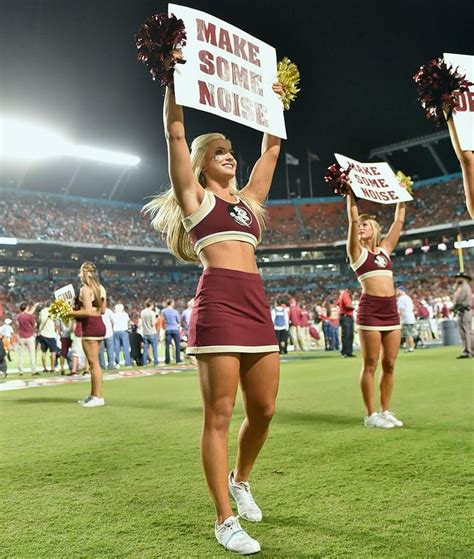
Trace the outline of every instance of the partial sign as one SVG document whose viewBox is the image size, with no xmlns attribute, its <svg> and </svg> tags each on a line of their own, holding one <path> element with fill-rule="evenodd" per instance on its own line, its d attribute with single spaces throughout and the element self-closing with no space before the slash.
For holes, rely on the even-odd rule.
<svg viewBox="0 0 474 559">
<path fill-rule="evenodd" d="M 74 305 L 75 295 L 75 293 L 74 288 L 72 284 L 69 284 L 59 289 L 54 291 L 55 300 L 56 299 L 61 299 L 65 301 L 72 306 Z"/>
<path fill-rule="evenodd" d="M 457 94 L 457 102 L 455 111 L 453 117 L 461 148 L 464 150 L 474 150 L 474 86 L 471 86 L 467 92 Z M 474 56 L 461 54 L 444 53 L 443 57 L 447 64 L 451 65 L 455 68 L 458 67 L 459 74 L 465 74 L 467 79 L 474 83 Z"/>
<path fill-rule="evenodd" d="M 395 175 L 390 166 L 386 162 L 370 163 L 362 163 L 339 154 L 335 153 L 335 156 L 340 166 L 345 169 L 352 165 L 349 175 L 353 192 L 357 197 L 383 204 L 392 204 L 400 202 L 409 201 L 413 199 L 406 189 L 401 187 Z"/>
<path fill-rule="evenodd" d="M 275 49 L 241 30 L 209 14 L 183 6 L 169 4 L 168 12 L 183 20 L 186 29 L 187 43 L 183 50 L 183 56 L 187 63 L 175 67 L 174 79 L 176 99 L 178 104 L 204 111 L 223 117 L 250 127 L 286 139 L 286 133 L 282 103 L 271 87 L 277 76 L 277 63 Z"/>
</svg>

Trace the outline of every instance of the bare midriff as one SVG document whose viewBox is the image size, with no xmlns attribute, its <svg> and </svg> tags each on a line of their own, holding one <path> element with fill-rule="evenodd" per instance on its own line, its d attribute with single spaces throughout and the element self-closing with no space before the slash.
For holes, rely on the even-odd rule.
<svg viewBox="0 0 474 559">
<path fill-rule="evenodd" d="M 375 277 L 371 277 L 366 279 L 361 282 L 362 293 L 375 296 L 382 297 L 391 297 L 395 295 L 395 289 L 393 280 L 391 277 L 383 276 L 377 276 Z"/>
<path fill-rule="evenodd" d="M 205 247 L 200 254 L 200 259 L 204 269 L 211 268 L 223 268 L 251 273 L 258 273 L 255 255 L 255 250 L 251 244 L 244 241 L 222 241 Z"/>
</svg>

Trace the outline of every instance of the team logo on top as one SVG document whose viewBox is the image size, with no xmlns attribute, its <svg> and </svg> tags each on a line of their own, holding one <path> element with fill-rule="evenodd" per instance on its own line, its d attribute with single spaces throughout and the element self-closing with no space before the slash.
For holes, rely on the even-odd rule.
<svg viewBox="0 0 474 559">
<path fill-rule="evenodd" d="M 382 255 L 380 254 L 376 256 L 374 260 L 375 264 L 380 268 L 386 268 L 388 264 L 388 260 Z"/>
<path fill-rule="evenodd" d="M 252 217 L 250 213 L 246 209 L 236 205 L 228 205 L 228 212 L 229 214 L 235 222 L 242 226 L 250 227 L 252 221 Z"/>
</svg>

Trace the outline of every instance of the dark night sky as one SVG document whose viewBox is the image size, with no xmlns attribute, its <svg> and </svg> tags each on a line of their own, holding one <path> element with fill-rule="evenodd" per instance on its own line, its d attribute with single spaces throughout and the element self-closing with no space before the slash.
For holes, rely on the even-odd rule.
<svg viewBox="0 0 474 559">
<path fill-rule="evenodd" d="M 306 1 L 259 0 L 180 2 L 210 13 L 275 46 L 279 59 L 287 55 L 298 64 L 302 76 L 301 93 L 286 117 L 288 139 L 282 148 L 301 160 L 299 166 L 290 168 L 291 184 L 300 176 L 303 196 L 308 194 L 306 151 L 308 147 L 322 159 L 312 166 L 315 195 L 330 194 L 320 177 L 333 159 L 334 150 L 361 160 L 368 159 L 369 149 L 438 131 L 415 101 L 415 90 L 411 77 L 420 65 L 445 52 L 472 54 L 474 50 L 474 8 L 471 0 L 401 0 L 313 2 L 309 9 Z M 161 122 L 162 92 L 136 57 L 133 38 L 141 23 L 150 15 L 167 10 L 167 2 L 146 0 L 0 0 L 0 49 L 1 113 L 32 117 L 62 130 L 79 142 L 136 154 L 143 160 L 138 168 L 121 182 L 117 191 L 117 198 L 138 202 L 167 182 L 166 155 Z M 218 130 L 227 134 L 248 165 L 253 164 L 258 154 L 261 136 L 258 132 L 202 112 L 186 110 L 187 141 L 200 133 Z M 74 161 L 55 161 L 31 166 L 25 180 L 25 187 L 58 191 L 68 182 L 76 167 Z M 112 187 L 120 171 L 104 165 L 87 163 L 82 166 L 71 193 L 100 197 Z M 423 178 L 440 174 L 423 148 L 418 148 L 392 162 L 406 173 Z M 284 161 L 281 157 L 270 198 L 286 197 Z M 447 140 L 439 145 L 439 152 L 450 172 L 459 171 Z"/>
</svg>

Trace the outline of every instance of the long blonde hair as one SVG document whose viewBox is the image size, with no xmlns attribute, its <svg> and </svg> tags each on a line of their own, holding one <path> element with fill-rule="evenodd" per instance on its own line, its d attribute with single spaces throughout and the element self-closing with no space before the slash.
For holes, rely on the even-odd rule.
<svg viewBox="0 0 474 559">
<path fill-rule="evenodd" d="M 183 217 L 171 187 L 163 193 L 156 196 L 148 203 L 144 207 L 142 211 L 146 214 L 150 214 L 152 226 L 162 234 L 170 251 L 180 260 L 199 263 L 199 259 L 194 252 L 190 237 L 182 222 Z M 229 141 L 222 133 L 207 133 L 195 138 L 191 146 L 191 162 L 194 175 L 202 186 L 206 188 L 205 178 L 202 172 L 202 166 L 209 144 L 213 141 L 219 139 Z M 238 197 L 247 205 L 255 215 L 262 231 L 265 227 L 265 211 L 264 206 L 250 196 L 243 194 L 238 189 L 235 177 L 229 182 L 229 192 Z"/>
<path fill-rule="evenodd" d="M 381 228 L 380 224 L 376 220 L 376 216 L 369 214 L 361 214 L 359 217 L 360 222 L 367 221 L 371 225 L 375 241 L 375 246 L 378 247 L 381 242 Z"/>
<path fill-rule="evenodd" d="M 83 283 L 88 286 L 91 290 L 93 294 L 93 299 L 92 303 L 98 310 L 101 306 L 102 302 L 101 287 L 97 275 L 97 270 L 95 264 L 91 262 L 84 262 L 81 266 L 81 275 Z"/>
</svg>

